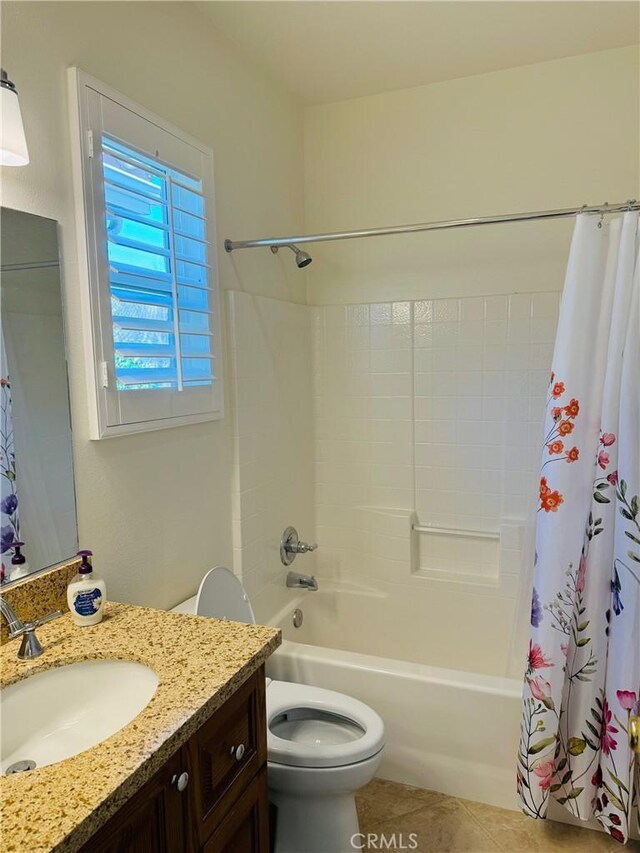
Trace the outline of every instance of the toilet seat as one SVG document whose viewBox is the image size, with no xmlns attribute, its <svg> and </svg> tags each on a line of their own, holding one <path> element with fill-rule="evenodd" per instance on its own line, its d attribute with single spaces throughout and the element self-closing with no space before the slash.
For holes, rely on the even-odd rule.
<svg viewBox="0 0 640 853">
<path fill-rule="evenodd" d="M 267 746 L 269 762 L 283 767 L 318 768 L 344 768 L 372 758 L 384 748 L 384 724 L 378 714 L 359 700 L 337 692 L 304 684 L 267 680 L 266 698 L 267 718 Z M 173 608 L 175 612 L 192 614 L 255 624 L 255 617 L 249 599 L 240 580 L 227 568 L 218 565 L 204 576 L 197 595 Z"/>
<path fill-rule="evenodd" d="M 196 615 L 255 624 L 255 616 L 249 599 L 239 578 L 225 566 L 217 566 L 206 573 L 202 580 L 196 597 L 195 608 Z"/>
<path fill-rule="evenodd" d="M 282 765 L 313 768 L 346 766 L 363 761 L 377 754 L 384 747 L 384 725 L 378 714 L 362 702 L 340 693 L 308 685 L 287 682 L 271 681 L 266 692 L 268 737 L 267 742 L 269 762 Z"/>
</svg>

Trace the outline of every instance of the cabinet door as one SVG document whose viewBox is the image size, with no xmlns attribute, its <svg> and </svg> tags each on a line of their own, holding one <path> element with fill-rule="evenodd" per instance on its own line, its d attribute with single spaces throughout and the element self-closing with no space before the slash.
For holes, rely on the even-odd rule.
<svg viewBox="0 0 640 853">
<path fill-rule="evenodd" d="M 202 849 L 202 853 L 268 853 L 269 847 L 268 816 L 268 802 L 266 769 L 263 769 L 252 782 Z"/>
<path fill-rule="evenodd" d="M 184 815 L 185 811 L 184 803 L 189 787 L 181 793 L 174 782 L 186 768 L 185 754 L 180 750 L 92 837 L 81 849 L 80 853 L 185 853 Z"/>
<path fill-rule="evenodd" d="M 265 668 L 261 668 L 242 685 L 229 699 L 194 735 L 188 745 L 193 788 L 190 798 L 193 813 L 190 819 L 194 836 L 194 846 L 198 849 L 206 842 L 257 773 L 266 762 Z"/>
</svg>

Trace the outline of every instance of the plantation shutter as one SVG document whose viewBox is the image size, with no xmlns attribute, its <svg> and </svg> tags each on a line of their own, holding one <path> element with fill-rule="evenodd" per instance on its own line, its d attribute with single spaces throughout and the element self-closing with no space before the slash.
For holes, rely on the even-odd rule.
<svg viewBox="0 0 640 853">
<path fill-rule="evenodd" d="M 212 165 L 210 151 L 150 114 L 108 90 L 108 95 L 90 84 L 86 88 L 86 114 L 89 144 L 87 176 L 88 235 L 101 436 L 222 417 L 222 389 L 220 355 L 220 325 L 213 222 Z"/>
<path fill-rule="evenodd" d="M 107 136 L 102 137 L 102 156 L 116 381 L 119 390 L 169 387 L 181 390 L 186 386 L 211 384 L 213 380 L 213 336 L 209 295 L 205 211 L 201 183 L 175 170 L 159 167 Z"/>
</svg>

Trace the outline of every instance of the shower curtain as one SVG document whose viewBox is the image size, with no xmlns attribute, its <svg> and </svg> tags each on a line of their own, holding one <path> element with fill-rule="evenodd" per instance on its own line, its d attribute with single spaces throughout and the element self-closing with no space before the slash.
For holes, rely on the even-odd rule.
<svg viewBox="0 0 640 853">
<path fill-rule="evenodd" d="M 1 479 L 0 518 L 1 555 L 0 582 L 10 575 L 8 569 L 13 552 L 12 543 L 20 540 L 20 529 L 13 430 L 12 401 L 4 334 L 0 335 L 0 473 Z"/>
<path fill-rule="evenodd" d="M 599 218 L 582 214 L 577 217 L 565 283 L 548 396 L 538 500 L 529 650 L 523 690 L 523 709 L 517 771 L 518 796 L 524 812 L 536 818 L 545 817 L 551 797 L 583 821 L 594 816 L 617 841 L 626 842 L 631 825 L 639 825 L 638 762 L 629 745 L 629 716 L 640 713 L 640 284 L 638 212 L 630 212 L 608 224 Z"/>
</svg>

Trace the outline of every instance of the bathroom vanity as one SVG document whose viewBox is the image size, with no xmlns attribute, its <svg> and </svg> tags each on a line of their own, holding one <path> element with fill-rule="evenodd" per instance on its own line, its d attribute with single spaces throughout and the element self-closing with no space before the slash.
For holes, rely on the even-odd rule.
<svg viewBox="0 0 640 853">
<path fill-rule="evenodd" d="M 267 853 L 269 847 L 264 662 L 280 643 L 280 631 L 267 627 L 228 622 L 111 603 L 101 624 L 77 629 L 67 614 L 37 630 L 45 651 L 39 658 L 29 662 L 18 661 L 16 641 L 5 643 L 0 651 L 3 689 L 27 678 L 85 661 L 134 661 L 154 671 L 159 681 L 153 697 L 131 722 L 94 746 L 55 763 L 0 778 L 0 795 L 3 805 L 0 828 L 5 853 L 41 853 L 45 851 L 95 853 L 188 853 L 232 851 L 236 853 Z M 83 707 L 82 689 L 74 697 L 74 704 Z"/>
<path fill-rule="evenodd" d="M 198 851 L 205 853 L 268 853 L 268 810 L 266 768 L 265 686 L 264 668 L 260 667 L 200 728 L 110 820 L 104 827 L 81 848 L 82 853 L 130 853 L 142 850 L 171 853 Z"/>
</svg>

